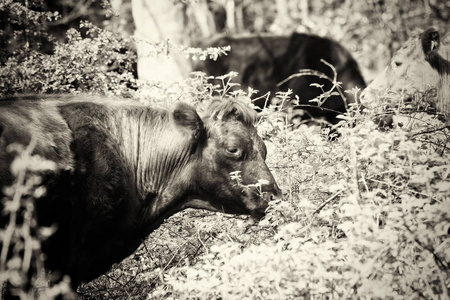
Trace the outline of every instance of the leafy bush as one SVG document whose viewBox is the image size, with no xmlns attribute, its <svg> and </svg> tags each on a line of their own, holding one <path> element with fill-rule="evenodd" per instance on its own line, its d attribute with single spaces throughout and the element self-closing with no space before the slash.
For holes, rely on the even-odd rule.
<svg viewBox="0 0 450 300">
<path fill-rule="evenodd" d="M 0 69 L 0 78 L 1 82 L 0 93 L 35 92 L 45 93 L 54 92 L 94 92 L 104 94 L 128 96 L 136 86 L 136 81 L 132 73 L 135 54 L 128 50 L 128 41 L 119 38 L 110 32 L 98 28 L 84 21 L 80 26 L 87 29 L 87 37 L 82 38 L 81 33 L 73 28 L 67 31 L 68 43 L 56 42 L 54 54 L 44 54 L 34 50 L 30 50 L 23 56 L 9 58 L 5 63 L 4 67 Z"/>
<path fill-rule="evenodd" d="M 43 272 L 44 257 L 41 251 L 41 242 L 47 238 L 55 231 L 54 227 L 38 227 L 35 204 L 45 192 L 45 187 L 41 185 L 40 172 L 51 172 L 56 170 L 56 164 L 52 161 L 46 160 L 37 155 L 32 154 L 35 145 L 33 141 L 26 148 L 18 144 L 12 144 L 7 147 L 8 151 L 16 153 L 16 157 L 11 165 L 11 173 L 16 179 L 10 187 L 3 187 L 2 210 L 2 220 L 6 221 L 0 228 L 1 245 L 0 268 L 0 286 L 2 290 L 21 299 L 53 299 L 58 296 L 73 297 L 70 285 L 70 279 L 67 278 L 57 284 L 53 285 L 49 276 Z"/>
<path fill-rule="evenodd" d="M 45 51 L 46 45 L 50 44 L 55 40 L 47 31 L 45 24 L 49 21 L 53 21 L 59 18 L 58 12 L 42 11 L 42 1 L 38 0 L 21 1 L 5 0 L 0 3 L 0 65 L 3 65 L 10 57 L 22 57 L 27 55 L 27 51 Z"/>
</svg>

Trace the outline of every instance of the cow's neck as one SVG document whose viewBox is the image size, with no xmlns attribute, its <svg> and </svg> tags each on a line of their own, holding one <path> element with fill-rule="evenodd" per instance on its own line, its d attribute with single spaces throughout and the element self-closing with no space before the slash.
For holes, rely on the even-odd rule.
<svg viewBox="0 0 450 300">
<path fill-rule="evenodd" d="M 440 75 L 442 76 L 449 75 L 450 73 L 450 61 L 444 58 L 436 52 L 433 52 L 426 58 L 428 62 L 429 62 L 433 69 L 437 70 Z"/>
<path fill-rule="evenodd" d="M 192 157 L 193 147 L 191 140 L 176 128 L 167 111 L 157 111 L 140 107 L 141 111 L 132 113 L 123 111 L 114 129 L 115 133 L 119 140 L 124 140 L 120 144 L 120 150 L 132 176 L 129 182 L 134 182 L 138 197 L 135 228 L 142 231 L 145 236 L 158 226 L 158 219 L 162 216 L 167 217 L 180 209 L 175 208 L 180 196 L 187 188 L 190 179 L 187 170 Z"/>
</svg>

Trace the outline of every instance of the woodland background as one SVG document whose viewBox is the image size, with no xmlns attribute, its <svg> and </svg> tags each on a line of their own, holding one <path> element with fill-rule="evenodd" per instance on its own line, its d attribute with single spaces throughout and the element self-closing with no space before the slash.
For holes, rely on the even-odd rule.
<svg viewBox="0 0 450 300">
<path fill-rule="evenodd" d="M 269 148 L 268 164 L 285 194 L 283 199 L 271 203 L 267 218 L 254 225 L 247 218 L 200 211 L 187 210 L 170 218 L 144 242 L 135 254 L 116 266 L 106 275 L 80 288 L 78 297 L 85 299 L 440 299 L 449 299 L 450 158 L 448 126 L 432 115 L 408 113 L 408 126 L 382 130 L 378 129 L 370 113 L 351 112 L 344 117 L 352 126 L 342 125 L 338 130 L 340 137 L 331 142 L 326 128 L 303 126 L 295 131 L 270 121 L 273 111 L 266 109 L 257 127 Z M 279 0 L 150 1 L 161 22 L 135 32 L 136 24 L 146 17 L 133 15 L 133 5 L 143 5 L 143 1 L 3 0 L 0 5 L 0 94 L 31 93 L 98 93 L 155 102 L 171 103 L 180 99 L 194 103 L 213 94 L 222 97 L 234 97 L 226 90 L 232 83 L 233 74 L 222 77 L 226 88 L 212 87 L 201 73 L 152 81 L 153 76 L 140 72 L 140 80 L 136 80 L 136 51 L 143 39 L 159 36 L 145 43 L 164 61 L 176 57 L 201 59 L 215 56 L 220 50 L 201 50 L 189 47 L 218 33 L 246 33 L 269 32 L 286 35 L 294 31 L 311 33 L 329 37 L 343 44 L 356 57 L 367 83 L 386 66 L 391 56 L 403 43 L 414 28 L 436 27 L 443 33 L 450 31 L 450 2 L 442 0 L 349 1 L 345 0 L 310 1 Z M 21 299 L 32 299 L 39 294 L 45 300 L 60 295 L 74 298 L 65 281 L 54 286 L 40 273 L 34 277 L 31 290 L 27 290 L 23 255 L 30 240 L 38 244 L 38 237 L 22 234 L 34 224 L 14 224 L 13 243 L 18 252 L 10 261 L 1 260 L 0 283 L 9 282 L 23 292 Z M 32 208 L 35 192 L 23 194 L 16 212 L 23 213 Z M 22 164 L 22 172 L 29 174 L 25 181 L 15 182 L 14 190 L 35 189 L 27 183 L 33 179 L 26 164 Z M 30 251 L 39 259 L 39 246 Z M 3 241 L 6 231 L 0 230 Z"/>
</svg>

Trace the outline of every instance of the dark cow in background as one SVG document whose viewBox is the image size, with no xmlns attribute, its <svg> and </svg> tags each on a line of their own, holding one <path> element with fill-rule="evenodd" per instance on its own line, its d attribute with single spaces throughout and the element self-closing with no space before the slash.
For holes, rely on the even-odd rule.
<svg viewBox="0 0 450 300">
<path fill-rule="evenodd" d="M 36 97 L 27 100 L 5 99 L 0 102 L 0 185 L 2 189 L 13 182 L 10 167 L 14 155 L 5 150 L 10 143 L 29 144 L 32 138 L 37 142 L 33 152 L 56 163 L 56 171 L 44 174 L 47 192 L 43 197 L 35 201 L 38 223 L 45 226 L 56 225 L 57 231 L 42 243 L 42 248 L 47 257 L 45 265 L 50 270 L 70 275 L 73 288 L 106 272 L 114 262 L 118 262 L 135 251 L 145 237 L 155 229 L 167 217 L 186 208 L 200 208 L 234 214 L 248 214 L 258 219 L 264 216 L 269 200 L 280 195 L 280 191 L 265 162 L 266 148 L 254 127 L 255 113 L 250 106 L 239 100 L 213 100 L 200 116 L 192 106 L 180 102 L 172 109 L 150 107 L 135 102 L 98 99 L 80 100 L 58 96 L 44 98 Z M 256 183 L 260 180 L 262 184 L 262 192 L 252 187 L 242 186 Z M 240 182 L 230 178 L 230 172 L 240 171 Z"/>
<path fill-rule="evenodd" d="M 323 93 L 322 89 L 310 85 L 316 83 L 323 85 L 323 91 L 328 91 L 332 86 L 331 81 L 315 76 L 305 76 L 295 77 L 279 86 L 278 84 L 303 69 L 308 69 L 320 72 L 333 79 L 333 70 L 321 61 L 321 58 L 334 66 L 337 74 L 337 81 L 342 82 L 342 93 L 346 98 L 348 103 L 356 103 L 352 94 L 343 93 L 357 86 L 362 89 L 365 87 L 365 82 L 361 74 L 357 63 L 348 51 L 340 44 L 330 39 L 308 34 L 295 33 L 289 36 L 265 35 L 235 36 L 222 36 L 202 44 L 203 47 L 231 46 L 231 50 L 227 56 L 220 56 L 216 61 L 210 60 L 203 61 L 194 66 L 195 70 L 204 72 L 209 75 L 218 76 L 234 71 L 240 73 L 236 80 L 244 89 L 251 87 L 258 90 L 260 95 L 270 92 L 272 98 L 277 91 L 285 91 L 292 89 L 294 95 L 298 95 L 300 99 L 298 108 L 303 108 L 306 112 L 305 117 L 324 118 L 333 123 L 337 122 L 336 115 L 346 111 L 347 106 L 341 96 L 332 96 L 325 101 L 321 107 L 317 107 L 317 102 L 308 102 Z M 265 105 L 265 99 L 259 99 L 254 103 L 261 108 Z"/>
<path fill-rule="evenodd" d="M 439 112 L 443 112 L 450 113 L 450 35 L 448 35 L 441 40 L 438 31 L 432 28 L 423 31 L 421 30 L 415 30 L 403 46 L 394 54 L 389 65 L 373 81 L 363 92 L 361 96 L 361 101 L 365 107 L 373 109 L 383 106 L 397 106 L 402 103 L 411 103 L 415 95 L 422 99 L 425 97 L 419 97 L 433 90 L 434 97 L 427 97 L 431 99 L 426 105 L 430 105 Z"/>
</svg>

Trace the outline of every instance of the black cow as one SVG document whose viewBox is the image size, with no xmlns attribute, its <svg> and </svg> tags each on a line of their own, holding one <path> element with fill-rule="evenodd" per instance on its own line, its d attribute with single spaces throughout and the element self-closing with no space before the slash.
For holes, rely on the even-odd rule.
<svg viewBox="0 0 450 300">
<path fill-rule="evenodd" d="M 270 198 L 279 196 L 280 191 L 265 162 L 266 148 L 254 127 L 255 113 L 248 105 L 239 100 L 225 100 L 217 99 L 211 102 L 201 117 L 192 106 L 179 102 L 173 110 L 149 107 L 132 101 L 118 101 L 97 99 L 81 100 L 64 97 L 53 96 L 49 98 L 30 97 L 35 100 L 6 99 L 0 102 L 0 186 L 4 188 L 12 183 L 13 177 L 10 173 L 10 166 L 14 155 L 5 150 L 10 143 L 29 144 L 32 137 L 36 143 L 34 153 L 56 162 L 56 172 L 45 173 L 44 179 L 48 192 L 36 201 L 38 223 L 45 226 L 56 225 L 58 230 L 42 243 L 43 251 L 47 256 L 46 269 L 70 275 L 73 288 L 106 272 L 110 267 L 132 253 L 146 236 L 154 230 L 167 217 L 186 208 L 199 208 L 235 214 L 249 214 L 258 219 L 264 216 Z M 262 179 L 262 192 L 255 188 L 242 186 L 256 183 Z M 240 171 L 240 180 L 230 179 L 230 172 Z"/>
<path fill-rule="evenodd" d="M 277 91 L 286 91 L 292 88 L 293 94 L 299 96 L 301 105 L 296 108 L 304 109 L 307 113 L 307 117 L 324 118 L 333 123 L 337 122 L 335 118 L 339 113 L 346 111 L 347 106 L 341 96 L 332 96 L 325 101 L 319 109 L 316 102 L 308 102 L 323 93 L 322 89 L 310 85 L 316 83 L 323 85 L 323 90 L 328 91 L 332 86 L 331 81 L 315 76 L 305 76 L 295 77 L 279 86 L 277 85 L 294 74 L 299 73 L 299 69 L 308 69 L 320 72 L 333 79 L 333 70 L 321 61 L 321 58 L 334 66 L 337 74 L 337 81 L 343 82 L 341 92 L 347 99 L 348 103 L 355 103 L 354 95 L 342 93 L 356 86 L 362 89 L 365 87 L 365 82 L 361 74 L 357 63 L 346 49 L 338 43 L 330 39 L 308 34 L 294 33 L 289 36 L 265 35 L 235 36 L 221 36 L 205 43 L 201 46 L 206 47 L 231 46 L 231 50 L 227 56 L 221 56 L 215 61 L 211 60 L 201 61 L 194 66 L 195 70 L 204 72 L 213 76 L 218 76 L 234 71 L 238 72 L 237 82 L 241 84 L 244 89 L 251 87 L 258 90 L 260 95 L 270 92 L 273 97 Z M 260 99 L 254 103 L 262 108 L 266 100 Z"/>
</svg>

